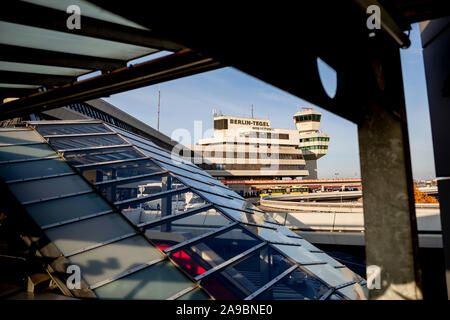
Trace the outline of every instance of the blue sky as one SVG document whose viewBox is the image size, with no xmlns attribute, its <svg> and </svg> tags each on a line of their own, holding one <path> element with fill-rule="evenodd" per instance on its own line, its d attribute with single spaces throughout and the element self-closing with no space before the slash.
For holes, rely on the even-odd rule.
<svg viewBox="0 0 450 320">
<path fill-rule="evenodd" d="M 319 178 L 334 178 L 338 172 L 338 178 L 347 178 L 360 177 L 360 171 L 356 125 L 325 110 L 232 68 L 224 68 L 213 71 L 113 95 L 105 100 L 151 126 L 156 128 L 158 88 L 161 92 L 161 105 L 160 130 L 169 137 L 177 129 L 183 128 L 191 132 L 193 144 L 199 137 L 194 138 L 194 121 L 202 121 L 203 132 L 213 127 L 212 109 L 221 110 L 224 115 L 241 116 L 250 116 L 252 103 L 254 107 L 254 116 L 271 120 L 272 128 L 295 128 L 292 117 L 299 107 L 313 107 L 322 112 L 321 130 L 331 136 L 328 154 L 318 161 Z M 435 176 L 430 124 L 421 45 L 418 25 L 416 24 L 410 34 L 412 44 L 410 48 L 401 52 L 412 161 L 414 179 L 430 178 Z M 324 86 L 333 89 L 334 83 L 332 73 L 321 67 L 324 77 Z"/>
</svg>

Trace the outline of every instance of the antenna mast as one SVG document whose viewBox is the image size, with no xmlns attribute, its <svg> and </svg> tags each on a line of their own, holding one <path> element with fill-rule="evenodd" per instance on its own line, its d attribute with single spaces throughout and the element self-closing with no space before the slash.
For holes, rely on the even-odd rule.
<svg viewBox="0 0 450 320">
<path fill-rule="evenodd" d="M 251 106 L 251 117 L 254 118 L 253 109 L 253 103 Z"/>
</svg>

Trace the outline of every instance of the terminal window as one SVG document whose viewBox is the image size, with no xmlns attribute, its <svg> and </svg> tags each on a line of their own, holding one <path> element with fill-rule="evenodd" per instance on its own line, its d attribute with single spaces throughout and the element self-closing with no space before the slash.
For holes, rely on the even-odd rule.
<svg viewBox="0 0 450 320">
<path fill-rule="evenodd" d="M 214 120 L 214 129 L 218 129 L 219 130 L 224 129 L 228 129 L 228 119 L 222 119 L 218 120 Z"/>
</svg>

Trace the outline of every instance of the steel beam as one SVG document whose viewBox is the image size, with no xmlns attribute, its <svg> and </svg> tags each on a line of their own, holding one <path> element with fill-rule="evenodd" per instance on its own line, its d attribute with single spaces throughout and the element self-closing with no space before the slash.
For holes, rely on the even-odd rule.
<svg viewBox="0 0 450 320">
<path fill-rule="evenodd" d="M 188 49 L 185 49 L 173 54 L 135 65 L 131 67 L 119 69 L 99 76 L 70 84 L 9 102 L 0 104 L 0 120 L 40 111 L 52 109 L 72 103 L 96 98 L 137 88 L 215 69 L 222 67 L 222 65 L 210 58 L 202 57 Z"/>
<path fill-rule="evenodd" d="M 25 47 L 0 44 L 0 61 L 6 61 L 19 63 L 23 63 L 54 66 L 83 69 L 92 70 L 111 70 L 124 67 L 126 66 L 126 61 L 113 59 L 89 56 L 38 49 Z"/>
<path fill-rule="evenodd" d="M 67 20 L 70 15 L 63 11 L 37 5 L 20 1 L 7 1 L 0 12 L 0 20 L 19 24 L 62 32 L 70 34 L 74 34 L 113 41 L 160 50 L 177 51 L 183 48 L 183 47 L 170 41 L 155 37 L 150 30 L 144 30 L 93 18 L 82 15 L 81 20 L 81 28 L 70 30 L 67 27 Z"/>
<path fill-rule="evenodd" d="M 77 78 L 74 76 L 67 76 L 55 75 L 41 74 L 21 72 L 4 71 L 0 71 L 0 83 L 14 84 L 18 84 L 37 85 L 47 87 L 63 85 L 69 83 L 74 82 Z"/>
</svg>

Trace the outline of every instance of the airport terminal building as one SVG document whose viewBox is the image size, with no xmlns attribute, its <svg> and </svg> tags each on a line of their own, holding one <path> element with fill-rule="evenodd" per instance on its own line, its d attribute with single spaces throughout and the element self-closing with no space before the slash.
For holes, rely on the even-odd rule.
<svg viewBox="0 0 450 320">
<path fill-rule="evenodd" d="M 293 116 L 296 129 L 288 129 L 272 128 L 269 119 L 263 119 L 214 115 L 214 137 L 199 140 L 197 144 L 189 147 L 198 158 L 193 161 L 214 177 L 231 186 L 234 190 L 244 194 L 261 187 L 261 183 L 252 183 L 256 181 L 268 181 L 267 185 L 271 185 L 274 180 L 288 180 L 294 183 L 302 179 L 317 179 L 317 160 L 327 153 L 330 138 L 327 134 L 320 132 L 321 113 L 311 108 L 305 108 Z"/>
<path fill-rule="evenodd" d="M 292 179 L 307 176 L 306 163 L 299 145 L 299 131 L 292 129 L 281 129 L 271 128 L 269 119 L 262 119 L 226 116 L 214 116 L 214 137 L 199 140 L 198 144 L 190 147 L 196 154 L 201 155 L 203 159 L 197 159 L 196 164 L 201 160 L 199 166 L 218 179 L 223 180 L 262 179 L 276 179 L 287 178 Z"/>
</svg>

